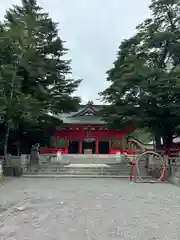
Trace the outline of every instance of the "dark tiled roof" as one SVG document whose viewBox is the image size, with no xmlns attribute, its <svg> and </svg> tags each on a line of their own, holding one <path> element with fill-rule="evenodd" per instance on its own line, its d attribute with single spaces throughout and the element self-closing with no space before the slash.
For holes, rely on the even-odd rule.
<svg viewBox="0 0 180 240">
<path fill-rule="evenodd" d="M 81 105 L 78 111 L 77 112 L 73 112 L 66 114 L 60 114 L 53 117 L 55 117 L 61 120 L 66 124 L 104 124 L 104 122 L 101 118 L 98 113 L 102 108 L 104 106 L 100 105 L 94 105 L 91 103 L 86 104 L 88 105 Z"/>
</svg>

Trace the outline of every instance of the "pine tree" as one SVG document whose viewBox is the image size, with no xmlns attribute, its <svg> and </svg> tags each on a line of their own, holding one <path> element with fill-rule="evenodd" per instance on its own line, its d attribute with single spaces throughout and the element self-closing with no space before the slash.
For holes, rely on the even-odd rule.
<svg viewBox="0 0 180 240">
<path fill-rule="evenodd" d="M 21 30 L 18 25 L 13 29 L 6 28 L 6 26 L 1 25 L 0 48 L 0 115 L 4 117 L 5 128 L 4 145 L 4 150 L 5 160 L 7 160 L 7 152 L 8 140 L 10 132 L 16 125 L 20 119 L 26 119 L 26 118 L 30 119 L 39 116 L 40 112 L 40 104 L 38 100 L 34 98 L 29 94 L 25 94 L 21 91 L 22 85 L 22 77 L 18 73 L 19 64 L 25 61 L 24 51 L 22 51 L 21 47 L 23 43 L 18 41 L 17 34 L 21 34 Z"/>
<path fill-rule="evenodd" d="M 9 134 L 12 129 L 22 127 L 22 121 L 29 122 L 32 127 L 35 124 L 40 126 L 43 122 L 47 122 L 46 114 L 50 113 L 59 113 L 67 111 L 75 110 L 80 100 L 78 97 L 73 97 L 72 95 L 81 81 L 68 78 L 71 72 L 70 61 L 65 60 L 64 57 L 68 50 L 64 48 L 64 43 L 58 35 L 57 23 L 54 23 L 47 13 L 43 13 L 42 9 L 38 6 L 35 0 L 22 0 L 22 6 L 14 6 L 6 12 L 5 20 L 1 26 L 0 47 L 0 113 L 4 118 L 5 127 L 6 127 L 4 142 L 4 153 L 7 158 L 7 150 Z"/>
<path fill-rule="evenodd" d="M 6 13 L 7 24 L 12 25 L 12 19 L 16 19 L 17 23 L 20 21 L 24 28 L 24 33 L 23 38 L 26 39 L 28 47 L 25 49 L 27 62 L 19 66 L 19 73 L 23 78 L 23 84 L 22 91 L 31 94 L 42 102 L 44 102 L 44 110 L 48 110 L 54 112 L 58 112 L 74 110 L 79 102 L 79 98 L 75 97 L 72 97 L 72 93 L 76 90 L 81 80 L 70 79 L 69 76 L 71 72 L 70 61 L 65 59 L 65 55 L 67 54 L 67 49 L 64 48 L 64 43 L 58 35 L 58 24 L 52 21 L 48 14 L 43 12 L 41 7 L 38 6 L 36 0 L 22 0 L 22 6 L 15 6 Z"/>
</svg>

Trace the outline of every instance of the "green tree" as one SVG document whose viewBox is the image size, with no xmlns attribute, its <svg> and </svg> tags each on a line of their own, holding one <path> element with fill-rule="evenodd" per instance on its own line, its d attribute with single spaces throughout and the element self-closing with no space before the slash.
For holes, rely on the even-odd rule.
<svg viewBox="0 0 180 240">
<path fill-rule="evenodd" d="M 15 6 L 7 11 L 4 22 L 1 26 L 0 51 L 0 113 L 4 118 L 5 128 L 4 153 L 7 157 L 7 146 L 10 130 L 15 129 L 22 129 L 23 121 L 31 123 L 28 125 L 35 129 L 39 128 L 42 121 L 46 122 L 48 112 L 55 114 L 75 110 L 79 103 L 80 99 L 72 95 L 79 85 L 80 81 L 69 78 L 71 72 L 70 61 L 65 59 L 65 55 L 68 51 L 64 47 L 64 43 L 58 35 L 57 23 L 54 23 L 47 13 L 43 13 L 42 9 L 38 6 L 35 0 L 22 0 L 22 6 Z M 29 129 L 29 133 L 32 132 L 33 129 Z"/>
<path fill-rule="evenodd" d="M 21 154 L 27 154 L 29 153 L 31 148 L 33 144 L 40 143 L 41 148 L 42 147 L 51 147 L 51 136 L 55 136 L 56 126 L 61 126 L 61 121 L 51 116 L 46 115 L 38 117 L 37 121 L 33 122 L 34 121 L 28 121 L 28 119 L 19 121 L 18 128 L 13 129 L 11 132 L 9 139 L 9 149 L 13 154 L 17 154 L 18 152 Z"/>
<path fill-rule="evenodd" d="M 130 133 L 130 135 L 126 137 L 132 137 L 136 139 L 144 144 L 148 144 L 149 142 L 153 141 L 153 138 L 151 133 L 150 133 L 145 129 L 136 129 L 134 132 Z"/>
<path fill-rule="evenodd" d="M 160 146 L 160 139 L 162 136 L 165 148 L 172 143 L 172 139 L 175 134 L 179 134 L 180 106 L 180 95 L 179 66 L 180 62 L 179 60 L 180 46 L 179 39 L 180 33 L 179 18 L 180 2 L 176 0 L 153 0 L 150 8 L 152 13 L 152 17 L 146 20 L 137 27 L 137 34 L 131 38 L 122 42 L 119 48 L 118 55 L 113 68 L 109 70 L 107 79 L 111 84 L 105 91 L 101 93 L 103 99 L 111 104 L 104 109 L 103 115 L 105 119 L 112 127 L 121 128 L 126 125 L 133 124 L 138 128 L 148 128 L 156 137 L 157 146 Z"/>
<path fill-rule="evenodd" d="M 58 23 L 53 22 L 47 13 L 43 12 L 41 7 L 37 5 L 37 0 L 22 0 L 22 6 L 14 6 L 6 12 L 6 24 L 12 26 L 14 19 L 21 23 L 24 29 L 23 37 L 28 43 L 28 48 L 25 52 L 26 56 L 26 63 L 19 65 L 18 73 L 22 76 L 23 80 L 22 88 L 22 92 L 29 93 L 40 101 L 44 103 L 44 109 L 53 112 L 61 112 L 74 110 L 77 106 L 80 100 L 80 99 L 71 95 L 77 90 L 80 80 L 76 80 L 69 78 L 71 73 L 70 60 L 64 60 L 68 50 L 64 48 L 64 43 L 58 35 Z"/>
<path fill-rule="evenodd" d="M 19 42 L 19 40 L 16 33 L 21 34 L 21 28 L 17 24 L 15 29 L 6 28 L 6 26 L 1 26 L 0 49 L 0 113 L 4 118 L 5 127 L 4 146 L 4 155 L 7 160 L 7 151 L 8 141 L 10 130 L 14 128 L 20 119 L 33 118 L 38 115 L 39 115 L 40 111 L 40 105 L 38 101 L 29 94 L 22 93 L 21 89 L 22 83 L 22 79 L 20 75 L 18 75 L 18 67 L 20 63 L 24 61 L 24 52 L 21 48 L 23 42 Z"/>
</svg>

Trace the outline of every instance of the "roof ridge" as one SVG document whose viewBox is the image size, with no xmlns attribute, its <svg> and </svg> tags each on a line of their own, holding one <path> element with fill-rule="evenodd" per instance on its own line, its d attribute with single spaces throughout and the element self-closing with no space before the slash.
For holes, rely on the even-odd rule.
<svg viewBox="0 0 180 240">
<path fill-rule="evenodd" d="M 88 112 L 88 109 L 92 114 L 93 115 L 97 115 L 99 111 L 95 108 L 93 104 L 91 102 L 87 104 L 82 108 L 84 109 L 81 109 L 74 114 L 68 117 L 70 118 L 84 115 Z"/>
</svg>

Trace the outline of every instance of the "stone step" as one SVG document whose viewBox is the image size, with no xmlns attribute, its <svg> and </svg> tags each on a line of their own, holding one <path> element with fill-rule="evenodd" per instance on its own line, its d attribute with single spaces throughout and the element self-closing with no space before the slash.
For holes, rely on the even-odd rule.
<svg viewBox="0 0 180 240">
<path fill-rule="evenodd" d="M 83 170 L 94 171 L 130 171 L 131 168 L 129 167 L 122 167 L 114 168 L 116 167 L 104 168 L 87 168 L 77 167 L 75 168 L 71 167 L 67 168 L 63 167 L 42 167 L 40 168 L 28 168 L 28 171 L 75 171 L 73 170 L 79 171 Z M 142 171 L 146 171 L 146 169 L 144 167 L 140 167 L 139 170 Z"/>
<path fill-rule="evenodd" d="M 52 175 L 50 174 L 55 175 L 53 174 L 60 175 L 121 175 L 119 174 L 126 175 L 130 175 L 130 167 L 125 166 L 121 168 L 113 167 L 83 167 L 77 166 L 79 167 L 52 167 L 46 168 L 42 167 L 34 168 L 30 168 L 23 174 L 26 175 L 32 175 L 32 174 L 36 175 L 40 174 L 41 175 Z"/>
<path fill-rule="evenodd" d="M 130 165 L 116 165 L 118 166 L 114 165 L 115 166 L 107 165 L 98 166 L 94 165 L 85 165 L 81 164 L 75 165 L 73 167 L 73 164 L 69 165 L 56 165 L 50 164 L 48 165 L 30 166 L 27 168 L 32 169 L 50 169 L 48 168 L 54 169 L 58 168 L 59 169 L 80 169 L 84 168 L 89 169 L 123 169 L 130 168 Z"/>
<path fill-rule="evenodd" d="M 47 174 L 51 173 L 55 174 L 53 173 L 62 174 L 102 174 L 100 175 L 105 174 L 113 174 L 111 175 L 118 174 L 128 174 L 129 176 L 130 172 L 128 171 L 44 171 L 30 172 L 31 171 L 25 173 L 46 173 L 44 174 L 48 173 Z"/>
<path fill-rule="evenodd" d="M 127 172 L 125 173 L 130 173 L 130 169 L 118 170 L 120 169 L 36 169 L 32 170 L 27 170 L 26 172 L 34 173 L 38 172 L 42 172 L 46 173 L 50 172 L 54 173 L 55 172 L 64 174 L 63 173 L 71 174 L 72 173 L 80 173 L 84 172 L 89 173 L 113 173 L 111 174 L 118 173 L 122 173 Z"/>
<path fill-rule="evenodd" d="M 73 175 L 65 174 L 61 175 L 60 173 L 60 175 L 56 174 L 48 174 L 50 175 L 44 174 L 39 174 L 35 175 L 33 174 L 29 174 L 27 175 L 23 175 L 22 178 L 119 178 L 128 179 L 129 177 L 129 175 L 98 175 L 100 174 L 92 175 L 87 175 L 89 174 L 84 175 L 72 174 Z"/>
<path fill-rule="evenodd" d="M 94 178 L 108 178 L 125 179 L 129 179 L 129 175 L 76 175 L 78 174 L 74 175 L 61 175 L 53 174 L 49 175 L 41 174 L 33 175 L 35 174 L 31 174 L 27 175 L 20 176 L 23 178 L 91 178 L 89 179 Z M 147 180 L 152 180 L 152 178 L 145 176 L 144 175 L 143 179 L 149 181 Z M 141 182 L 141 181 L 137 176 L 137 181 Z"/>
<path fill-rule="evenodd" d="M 68 172 L 66 173 L 77 172 L 113 172 L 111 173 L 118 172 L 130 172 L 130 169 L 122 169 L 124 170 L 116 169 L 29 169 L 25 172 L 57 172 L 64 173 Z"/>
<path fill-rule="evenodd" d="M 83 163 L 79 164 L 69 164 L 71 165 L 56 163 L 58 162 L 53 162 L 55 163 L 47 163 L 31 166 L 30 166 L 24 174 L 23 177 L 52 177 L 56 176 L 61 177 L 116 177 L 129 178 L 131 166 L 129 165 L 115 163 L 111 164 L 92 164 L 94 163 L 86 164 Z M 143 165 L 142 170 L 140 166 L 141 174 L 146 175 L 146 172 Z"/>
<path fill-rule="evenodd" d="M 116 163 L 117 157 L 116 155 L 100 155 L 78 154 L 77 155 L 71 154 L 64 154 L 63 156 L 62 154 L 61 161 L 64 162 L 69 162 L 79 164 L 84 163 L 82 164 L 96 163 L 100 163 L 98 164 L 104 163 L 108 164 L 109 163 Z M 40 155 L 40 163 L 56 162 L 57 161 L 56 158 L 58 156 L 54 155 Z M 131 155 L 126 156 L 130 159 L 135 158 L 133 157 L 135 156 Z"/>
<path fill-rule="evenodd" d="M 61 171 L 47 171 L 45 172 L 41 171 L 31 172 L 29 171 L 23 174 L 41 174 L 39 173 L 48 174 L 98 174 L 103 175 L 103 174 L 107 175 L 110 174 L 115 175 L 124 174 L 122 175 L 126 174 L 128 175 L 130 174 L 129 171 L 119 172 L 121 171 L 112 171 L 114 172 L 108 171 L 69 171 L 65 172 Z"/>
<path fill-rule="evenodd" d="M 48 173 L 40 173 L 42 172 L 35 174 L 34 173 L 30 174 L 31 173 L 22 175 L 25 176 L 35 176 L 35 177 L 40 175 L 41 177 L 41 175 L 45 177 L 45 176 L 49 177 L 47 176 L 54 176 L 52 175 L 61 176 L 70 176 L 68 177 L 75 176 L 83 176 L 81 177 L 85 176 L 83 177 L 88 176 L 110 176 L 114 177 L 112 176 L 117 176 L 128 177 L 129 179 L 129 175 L 128 173 L 122 174 L 103 174 L 93 173 L 95 174 L 86 173 L 82 174 L 82 173 L 77 174 L 79 173 L 74 174 L 76 173 L 72 174 L 64 174 L 52 173 L 46 174 Z"/>
<path fill-rule="evenodd" d="M 71 167 L 67 168 L 63 167 L 56 167 L 42 168 L 44 167 L 38 168 L 31 168 L 27 169 L 27 172 L 33 173 L 34 172 L 50 172 L 55 173 L 53 172 L 66 173 L 70 173 L 70 174 L 74 172 L 95 172 L 100 173 L 104 172 L 113 173 L 122 173 L 126 172 L 130 173 L 130 167 L 125 166 L 127 167 L 116 168 L 112 167 L 108 168 L 89 168 L 77 167 L 75 168 Z M 141 173 L 145 173 L 147 171 L 143 168 L 141 168 L 139 169 Z"/>
<path fill-rule="evenodd" d="M 91 171 L 101 170 L 114 171 L 119 171 L 130 170 L 130 167 L 114 168 L 108 167 L 110 168 L 91 168 L 75 167 L 77 168 L 69 167 L 70 168 L 66 167 L 68 168 L 62 167 L 42 167 L 40 168 L 27 168 L 30 170 L 40 170 L 44 171 L 49 170 L 55 171 L 54 170 L 62 171 L 75 170 L 81 170 L 85 169 L 83 170 L 87 169 Z"/>
<path fill-rule="evenodd" d="M 125 164 L 113 163 L 85 163 L 86 164 L 82 163 L 41 163 L 36 165 L 32 165 L 29 167 L 51 167 L 49 166 L 56 167 L 68 167 L 66 166 L 71 167 L 96 167 L 94 168 L 99 167 L 119 167 L 130 166 L 129 164 Z"/>
</svg>

